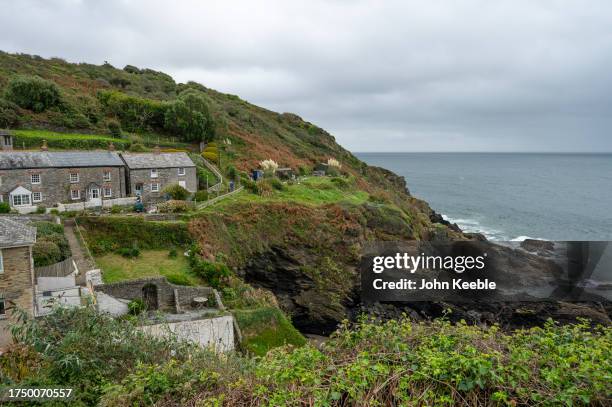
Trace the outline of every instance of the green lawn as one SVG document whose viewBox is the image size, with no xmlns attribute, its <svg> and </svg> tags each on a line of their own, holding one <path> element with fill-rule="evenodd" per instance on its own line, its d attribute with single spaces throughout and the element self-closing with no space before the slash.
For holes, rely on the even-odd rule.
<svg viewBox="0 0 612 407">
<path fill-rule="evenodd" d="M 183 285 L 195 285 L 202 284 L 201 280 L 192 274 L 187 259 L 179 252 L 176 258 L 169 258 L 167 250 L 143 250 L 138 258 L 126 258 L 114 253 L 106 254 L 95 258 L 97 264 L 102 270 L 102 278 L 105 283 L 112 283 L 116 282 L 150 277 L 163 276 L 167 277 L 170 282 Z"/>
<path fill-rule="evenodd" d="M 309 205 L 319 205 L 343 202 L 353 204 L 361 204 L 367 201 L 369 196 L 367 192 L 359 190 L 353 187 L 343 189 L 334 184 L 329 177 L 310 177 L 297 184 L 287 185 L 283 191 L 274 190 L 271 196 L 264 197 L 253 194 L 246 190 L 240 193 L 222 200 L 218 203 L 202 210 L 212 212 L 222 211 L 227 207 L 237 203 L 252 202 L 262 203 L 269 202 L 294 202 Z"/>
</svg>

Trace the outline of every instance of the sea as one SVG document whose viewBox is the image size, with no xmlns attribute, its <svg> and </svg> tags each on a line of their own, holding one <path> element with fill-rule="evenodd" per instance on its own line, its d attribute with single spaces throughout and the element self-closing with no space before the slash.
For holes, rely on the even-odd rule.
<svg viewBox="0 0 612 407">
<path fill-rule="evenodd" d="M 433 209 L 440 213 L 449 221 L 458 224 L 464 231 L 481 233 L 491 240 L 506 241 L 520 241 L 528 238 L 551 240 L 612 240 L 612 154 L 486 153 L 368 153 L 354 154 L 368 164 L 383 167 L 405 177 L 411 194 L 428 202 Z"/>
</svg>

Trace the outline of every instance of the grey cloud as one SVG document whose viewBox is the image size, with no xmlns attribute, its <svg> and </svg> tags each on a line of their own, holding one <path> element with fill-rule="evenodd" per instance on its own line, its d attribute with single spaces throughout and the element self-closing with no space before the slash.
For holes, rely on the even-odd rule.
<svg viewBox="0 0 612 407">
<path fill-rule="evenodd" d="M 1 1 L 0 30 L 0 49 L 98 63 L 107 60 L 119 68 L 127 63 L 166 71 L 180 81 L 193 80 L 275 110 L 294 112 L 332 132 L 342 144 L 355 151 L 612 151 L 611 123 L 612 93 L 612 4 L 605 2 L 459 0 L 450 2 L 412 1 L 266 1 L 262 2 L 140 1 L 25 1 Z"/>
</svg>

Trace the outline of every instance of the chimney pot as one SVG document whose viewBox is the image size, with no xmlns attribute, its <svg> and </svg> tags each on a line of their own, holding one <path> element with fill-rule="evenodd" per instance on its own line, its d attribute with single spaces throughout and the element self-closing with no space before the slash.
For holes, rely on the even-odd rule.
<svg viewBox="0 0 612 407">
<path fill-rule="evenodd" d="M 115 147 L 113 143 L 111 142 L 110 141 L 108 148 L 109 151 L 115 151 Z"/>
<path fill-rule="evenodd" d="M 41 147 L 41 151 L 48 151 L 48 148 L 47 141 L 48 140 L 44 139 Z"/>
<path fill-rule="evenodd" d="M 159 145 L 156 145 L 153 150 L 154 154 L 159 154 L 161 153 L 161 149 L 160 149 Z"/>
</svg>

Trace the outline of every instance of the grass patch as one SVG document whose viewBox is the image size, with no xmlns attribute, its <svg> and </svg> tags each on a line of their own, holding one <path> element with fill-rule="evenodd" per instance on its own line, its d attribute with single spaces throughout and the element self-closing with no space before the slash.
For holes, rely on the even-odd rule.
<svg viewBox="0 0 612 407">
<path fill-rule="evenodd" d="M 168 250 L 144 250 L 137 258 L 126 258 L 118 254 L 110 253 L 95 258 L 97 264 L 102 270 L 102 275 L 104 283 L 113 283 L 123 281 L 150 277 L 165 276 L 172 283 L 184 285 L 196 285 L 201 284 L 201 280 L 192 274 L 187 260 L 182 254 L 172 258 L 168 256 Z"/>
<path fill-rule="evenodd" d="M 331 178 L 325 177 L 314 177 L 303 180 L 299 184 L 285 185 L 285 189 L 279 190 L 274 190 L 272 194 L 268 196 L 256 195 L 245 191 L 222 200 L 218 203 L 201 210 L 205 212 L 211 212 L 224 211 L 229 207 L 241 203 L 293 202 L 313 206 L 337 203 L 344 203 L 358 205 L 362 204 L 368 201 L 369 197 L 368 193 L 351 186 L 351 188 L 340 186 L 333 182 Z"/>
<path fill-rule="evenodd" d="M 272 307 L 265 307 L 261 308 L 244 310 L 234 310 L 233 313 L 244 337 L 243 345 L 245 349 L 258 356 L 263 356 L 271 349 L 286 345 L 302 346 L 306 344 L 306 340 L 279 309 Z"/>
<path fill-rule="evenodd" d="M 53 149 L 96 149 L 94 148 L 106 149 L 111 141 L 118 149 L 126 149 L 130 143 L 128 140 L 101 135 L 70 133 L 61 133 L 44 130 L 12 130 L 14 137 L 14 144 L 16 148 L 24 147 L 27 148 L 36 148 L 41 146 L 43 140 L 47 140 L 48 146 Z"/>
</svg>

